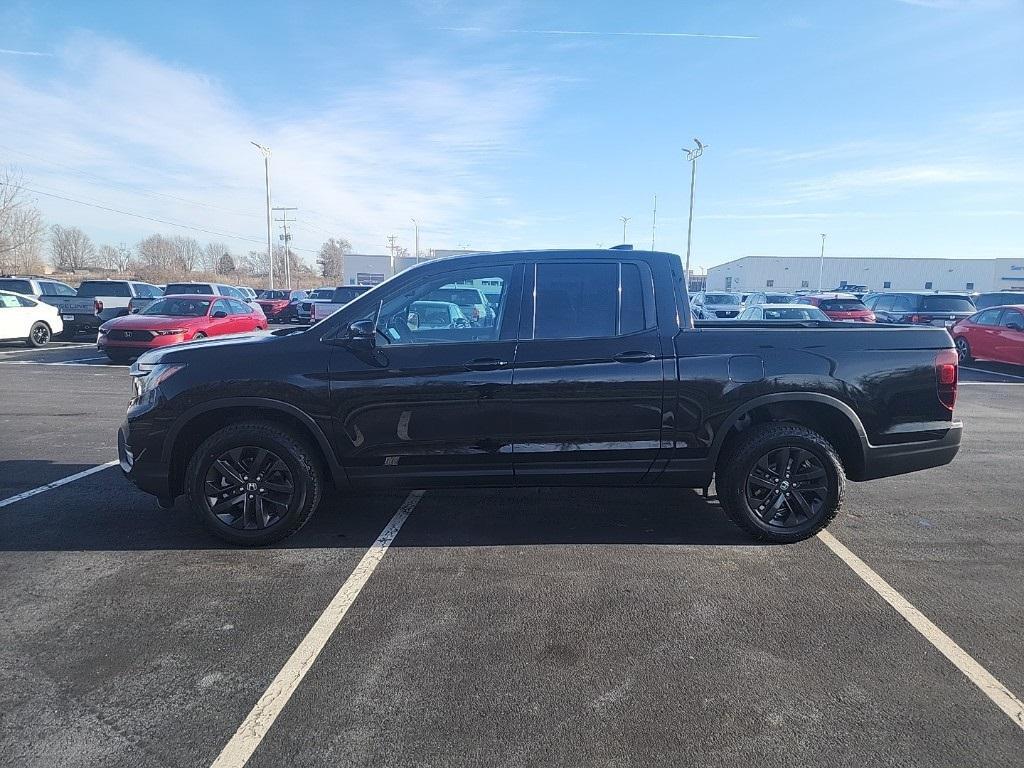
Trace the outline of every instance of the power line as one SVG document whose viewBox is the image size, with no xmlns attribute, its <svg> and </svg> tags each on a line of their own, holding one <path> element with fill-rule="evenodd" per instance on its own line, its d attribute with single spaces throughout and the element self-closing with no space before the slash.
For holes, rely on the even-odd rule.
<svg viewBox="0 0 1024 768">
<path fill-rule="evenodd" d="M 184 229 L 246 242 L 262 244 L 262 240 L 258 240 L 238 234 L 218 231 L 128 211 L 97 203 L 93 203 L 63 195 L 49 192 L 27 186 L 20 187 L 34 193 L 102 210 Z M 314 249 L 300 248 L 293 249 L 315 253 Z"/>
</svg>

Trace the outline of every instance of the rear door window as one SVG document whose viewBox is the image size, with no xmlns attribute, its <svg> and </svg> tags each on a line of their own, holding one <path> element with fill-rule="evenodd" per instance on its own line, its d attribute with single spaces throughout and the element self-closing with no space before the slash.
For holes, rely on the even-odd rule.
<svg viewBox="0 0 1024 768">
<path fill-rule="evenodd" d="M 922 310 L 926 312 L 972 312 L 976 309 L 973 303 L 967 297 L 949 296 L 924 296 L 922 304 Z"/>
<path fill-rule="evenodd" d="M 1022 313 L 1012 310 L 1005 310 L 1000 321 L 1000 326 L 1005 327 L 1009 327 L 1011 324 L 1016 326 L 1018 330 L 1024 327 L 1024 316 Z"/>
<path fill-rule="evenodd" d="M 614 262 L 599 263 L 537 263 L 535 269 L 535 278 L 533 339 L 561 339 L 615 337 L 619 288 L 618 264 Z"/>
<path fill-rule="evenodd" d="M 914 302 L 911 297 L 904 295 L 894 297 L 892 311 L 897 312 L 910 312 L 914 310 Z"/>
</svg>

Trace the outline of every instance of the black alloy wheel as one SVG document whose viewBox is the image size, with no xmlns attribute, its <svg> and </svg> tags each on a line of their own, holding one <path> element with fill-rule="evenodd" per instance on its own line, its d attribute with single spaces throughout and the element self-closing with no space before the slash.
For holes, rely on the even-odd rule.
<svg viewBox="0 0 1024 768">
<path fill-rule="evenodd" d="M 761 456 L 748 473 L 745 486 L 746 501 L 752 511 L 767 525 L 783 529 L 800 527 L 817 516 L 829 496 L 829 485 L 826 471 L 821 461 L 812 452 L 796 447 L 784 446 L 770 451 Z"/>
<path fill-rule="evenodd" d="M 224 451 L 210 466 L 206 474 L 204 499 L 210 511 L 227 526 L 239 530 L 263 530 L 275 525 L 286 515 L 294 499 L 295 487 L 292 474 L 282 458 L 272 451 L 256 446 L 241 446 Z"/>
<path fill-rule="evenodd" d="M 30 330 L 30 335 L 28 341 L 29 345 L 33 347 L 41 347 L 46 345 L 51 339 L 51 328 L 44 322 L 40 321 L 33 324 Z"/>
</svg>

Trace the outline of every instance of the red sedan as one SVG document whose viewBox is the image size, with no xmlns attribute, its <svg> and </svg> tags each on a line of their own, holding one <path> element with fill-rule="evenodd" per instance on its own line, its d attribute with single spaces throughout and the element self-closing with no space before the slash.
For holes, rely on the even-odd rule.
<svg viewBox="0 0 1024 768">
<path fill-rule="evenodd" d="M 803 301 L 818 307 L 833 321 L 869 322 L 874 323 L 876 319 L 875 315 L 861 300 L 854 296 L 838 293 L 813 295 L 801 297 Z"/>
<path fill-rule="evenodd" d="M 976 359 L 1020 365 L 1024 365 L 1024 304 L 992 307 L 981 311 L 955 324 L 951 331 L 961 362 L 967 363 Z"/>
<path fill-rule="evenodd" d="M 113 361 L 122 362 L 151 349 L 217 335 L 247 333 L 267 329 L 267 317 L 240 300 L 224 297 L 218 298 L 205 295 L 176 295 L 155 301 L 140 312 L 112 319 L 100 326 L 97 347 Z"/>
</svg>

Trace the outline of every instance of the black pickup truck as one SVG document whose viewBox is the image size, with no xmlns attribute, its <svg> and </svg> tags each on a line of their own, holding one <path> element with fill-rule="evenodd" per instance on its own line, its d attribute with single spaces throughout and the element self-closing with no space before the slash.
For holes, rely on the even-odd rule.
<svg viewBox="0 0 1024 768">
<path fill-rule="evenodd" d="M 302 527 L 325 495 L 355 488 L 576 485 L 714 487 L 720 504 L 734 522 L 759 539 L 791 543 L 827 526 L 841 506 L 846 480 L 861 481 L 948 464 L 958 451 L 963 426 L 952 417 L 957 387 L 957 355 L 945 329 L 810 321 L 692 322 L 679 258 L 673 254 L 612 249 L 478 254 L 424 262 L 381 284 L 309 329 L 180 345 L 145 354 L 132 368 L 134 392 L 118 441 L 121 467 L 131 480 L 168 506 L 181 495 L 207 527 L 231 543 L 256 546 L 281 539 Z M 474 325 L 442 302 L 424 298 L 450 286 L 474 286 L 496 297 L 496 312 Z"/>
</svg>

